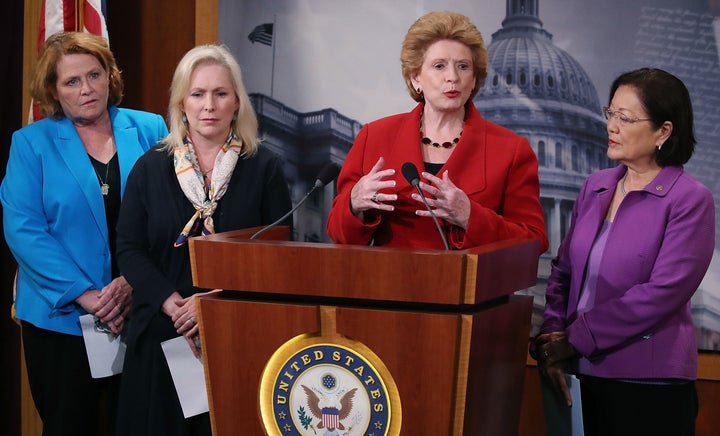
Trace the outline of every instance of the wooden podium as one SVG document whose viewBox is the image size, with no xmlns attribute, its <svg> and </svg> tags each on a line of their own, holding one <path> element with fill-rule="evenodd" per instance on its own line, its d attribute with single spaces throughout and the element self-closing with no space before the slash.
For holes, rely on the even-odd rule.
<svg viewBox="0 0 720 436">
<path fill-rule="evenodd" d="M 287 227 L 265 233 L 262 240 L 249 240 L 256 228 L 190 239 L 194 284 L 204 288 L 221 288 L 227 291 L 200 299 L 199 314 L 202 348 L 213 431 L 216 436 L 281 434 L 262 423 L 260 389 L 264 369 L 278 349 L 295 337 L 310 333 L 338 335 L 361 342 L 381 360 L 394 381 L 401 406 L 392 410 L 393 429 L 354 430 L 347 434 L 458 435 L 517 435 L 533 298 L 513 295 L 514 291 L 535 285 L 539 247 L 538 241 L 511 240 L 462 251 L 415 251 L 375 247 L 289 242 Z M 322 435 L 324 431 L 313 429 L 308 433 Z"/>
</svg>

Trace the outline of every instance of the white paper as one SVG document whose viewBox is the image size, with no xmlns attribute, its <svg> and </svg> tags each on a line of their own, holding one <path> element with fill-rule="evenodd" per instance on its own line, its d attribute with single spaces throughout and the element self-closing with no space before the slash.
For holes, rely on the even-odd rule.
<svg viewBox="0 0 720 436">
<path fill-rule="evenodd" d="M 209 411 L 204 369 L 202 361 L 194 356 L 185 338 L 181 336 L 161 343 L 172 377 L 183 412 L 185 419 Z"/>
<path fill-rule="evenodd" d="M 584 436 L 584 430 L 582 416 L 582 404 L 580 388 L 580 380 L 575 375 L 569 374 L 565 376 L 571 395 L 573 404 L 571 408 L 571 427 L 573 436 Z"/>
<path fill-rule="evenodd" d="M 80 321 L 86 350 L 91 372 L 92 378 L 102 378 L 118 374 L 122 372 L 123 365 L 126 348 L 126 344 L 122 341 L 121 336 L 117 336 L 98 330 L 95 325 L 95 316 L 90 314 L 80 316 Z"/>
</svg>

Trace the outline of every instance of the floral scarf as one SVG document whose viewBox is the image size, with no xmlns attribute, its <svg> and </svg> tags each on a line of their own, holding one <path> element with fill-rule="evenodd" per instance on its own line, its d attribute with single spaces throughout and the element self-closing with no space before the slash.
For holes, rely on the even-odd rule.
<svg viewBox="0 0 720 436">
<path fill-rule="evenodd" d="M 207 192 L 191 139 L 186 136 L 182 145 L 174 147 L 174 166 L 176 175 L 182 190 L 186 197 L 192 204 L 196 211 L 187 223 L 174 244 L 175 248 L 185 244 L 190 236 L 198 235 L 198 227 L 202 226 L 202 235 L 214 234 L 214 225 L 212 217 L 218 202 L 225 193 L 229 182 L 242 149 L 242 145 L 232 132 L 219 151 L 214 163 L 210 186 Z"/>
</svg>

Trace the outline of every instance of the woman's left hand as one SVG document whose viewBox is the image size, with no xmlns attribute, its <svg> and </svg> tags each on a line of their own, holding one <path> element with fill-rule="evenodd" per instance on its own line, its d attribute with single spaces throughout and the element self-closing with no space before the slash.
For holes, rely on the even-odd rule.
<svg viewBox="0 0 720 436">
<path fill-rule="evenodd" d="M 108 326 L 113 334 L 117 335 L 121 332 L 128 314 L 130 312 L 132 300 L 132 288 L 123 276 L 119 276 L 113 280 L 100 291 L 97 301 L 92 310 L 96 317 Z"/>
<path fill-rule="evenodd" d="M 452 182 L 449 177 L 448 171 L 444 171 L 441 179 L 427 172 L 422 172 L 422 176 L 432 184 L 421 181 L 419 185 L 421 189 L 429 195 L 425 199 L 437 218 L 445 220 L 463 229 L 467 229 L 470 215 L 470 201 L 467 195 Z M 430 217 L 430 213 L 427 209 L 423 208 L 416 211 L 416 215 Z M 418 193 L 413 193 L 412 198 L 422 203 L 422 199 Z"/>
</svg>

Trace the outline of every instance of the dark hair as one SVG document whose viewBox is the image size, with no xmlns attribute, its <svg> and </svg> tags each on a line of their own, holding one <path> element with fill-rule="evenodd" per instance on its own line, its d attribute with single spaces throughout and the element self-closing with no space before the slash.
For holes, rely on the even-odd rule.
<svg viewBox="0 0 720 436">
<path fill-rule="evenodd" d="M 635 88 L 642 105 L 653 125 L 658 129 L 666 120 L 673 124 L 672 133 L 655 155 L 656 162 L 662 167 L 670 165 L 679 166 L 688 162 L 694 151 L 696 141 L 693 131 L 693 116 L 692 105 L 689 93 L 683 82 L 675 76 L 661 69 L 649 68 L 643 68 L 624 73 L 615 79 L 611 86 L 609 100 L 611 101 L 619 87 L 625 85 Z"/>
</svg>

